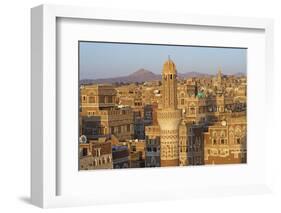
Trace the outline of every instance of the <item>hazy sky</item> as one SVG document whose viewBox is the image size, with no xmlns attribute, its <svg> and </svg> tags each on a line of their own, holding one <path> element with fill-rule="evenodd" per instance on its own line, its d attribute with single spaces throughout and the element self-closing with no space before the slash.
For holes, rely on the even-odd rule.
<svg viewBox="0 0 281 213">
<path fill-rule="evenodd" d="M 192 72 L 191 71 L 212 74 L 217 73 L 218 69 L 221 67 L 223 74 L 232 74 L 240 72 L 246 73 L 247 55 L 247 49 L 237 48 L 225 48 L 205 47 L 183 46 L 156 45 L 140 44 L 109 43 L 95 42 L 80 42 L 80 79 L 84 79 L 88 78 L 93 79 L 105 78 L 123 76 L 130 74 L 142 68 L 152 71 L 156 74 L 160 74 L 162 69 L 163 64 L 168 58 L 168 54 L 175 63 L 179 73 Z"/>
</svg>

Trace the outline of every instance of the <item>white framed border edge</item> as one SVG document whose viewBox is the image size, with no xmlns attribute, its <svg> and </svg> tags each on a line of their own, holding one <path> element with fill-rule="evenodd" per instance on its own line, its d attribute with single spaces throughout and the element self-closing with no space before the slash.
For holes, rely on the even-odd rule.
<svg viewBox="0 0 281 213">
<path fill-rule="evenodd" d="M 264 29 L 266 34 L 266 93 L 272 90 L 273 74 L 273 20 L 269 19 L 259 18 L 226 17 L 179 14 L 155 13 L 143 11 L 127 11 L 109 9 L 69 6 L 45 5 L 41 5 L 31 9 L 31 202 L 35 205 L 45 208 L 49 207 L 72 206 L 80 205 L 101 204 L 89 197 L 78 197 L 56 196 L 56 111 L 56 17 L 90 19 L 147 22 L 166 24 L 172 24 L 193 25 L 238 28 Z M 218 188 L 207 191 L 203 189 L 192 190 L 188 193 L 182 196 L 182 198 L 203 196 L 208 196 L 220 193 L 220 195 L 238 195 L 269 192 L 272 191 L 273 176 L 271 167 L 272 161 L 270 153 L 272 149 L 269 145 L 269 141 L 273 141 L 273 136 L 269 133 L 270 129 L 267 125 L 267 134 L 269 137 L 266 146 L 267 183 L 263 185 L 256 185 L 225 188 L 227 187 Z M 274 100 L 272 95 L 267 95 L 267 105 L 272 106 Z M 273 112 L 269 110 L 267 118 L 268 123 L 272 117 Z M 168 197 L 166 199 L 179 199 L 178 195 L 176 198 Z M 112 203 L 113 201 L 105 201 L 101 203 Z"/>
</svg>

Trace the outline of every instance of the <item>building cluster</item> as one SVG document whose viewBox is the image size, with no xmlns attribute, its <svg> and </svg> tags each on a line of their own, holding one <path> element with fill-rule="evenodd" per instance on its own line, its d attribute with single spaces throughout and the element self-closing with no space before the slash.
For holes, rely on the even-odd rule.
<svg viewBox="0 0 281 213">
<path fill-rule="evenodd" d="M 223 75 L 220 68 L 216 76 L 202 76 L 178 80 L 176 66 L 172 60 L 168 59 L 163 66 L 161 81 L 153 81 L 140 84 L 136 83 L 115 86 L 108 84 L 80 85 L 80 92 L 79 140 L 80 152 L 80 170 L 123 168 L 133 168 L 219 164 L 247 163 L 247 125 L 246 120 L 247 98 L 247 80 L 245 76 L 239 76 Z"/>
</svg>

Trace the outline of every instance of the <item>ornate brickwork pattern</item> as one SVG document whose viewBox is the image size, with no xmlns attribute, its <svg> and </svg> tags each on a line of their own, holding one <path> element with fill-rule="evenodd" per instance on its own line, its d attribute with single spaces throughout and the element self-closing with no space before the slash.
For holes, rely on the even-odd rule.
<svg viewBox="0 0 281 213">
<path fill-rule="evenodd" d="M 178 138 L 178 134 L 175 130 L 171 131 L 163 130 L 165 131 L 161 131 L 161 160 L 174 160 L 179 159 L 179 153 Z M 172 134 L 168 132 L 172 132 L 174 134 Z"/>
</svg>

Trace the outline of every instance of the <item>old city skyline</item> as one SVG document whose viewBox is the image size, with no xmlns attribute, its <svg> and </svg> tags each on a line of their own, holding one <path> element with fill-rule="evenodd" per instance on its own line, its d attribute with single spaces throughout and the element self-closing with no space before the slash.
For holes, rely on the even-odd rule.
<svg viewBox="0 0 281 213">
<path fill-rule="evenodd" d="M 134 168 L 205 165 L 210 164 L 234 164 L 247 162 L 247 79 L 245 75 L 237 76 L 225 75 L 220 67 L 214 75 L 178 78 L 177 64 L 168 56 L 161 64 L 161 79 L 144 81 L 140 83 L 133 82 L 124 84 L 106 83 L 106 84 L 87 82 L 80 84 L 79 136 L 79 145 L 80 149 L 79 160 L 79 170 Z"/>
</svg>

